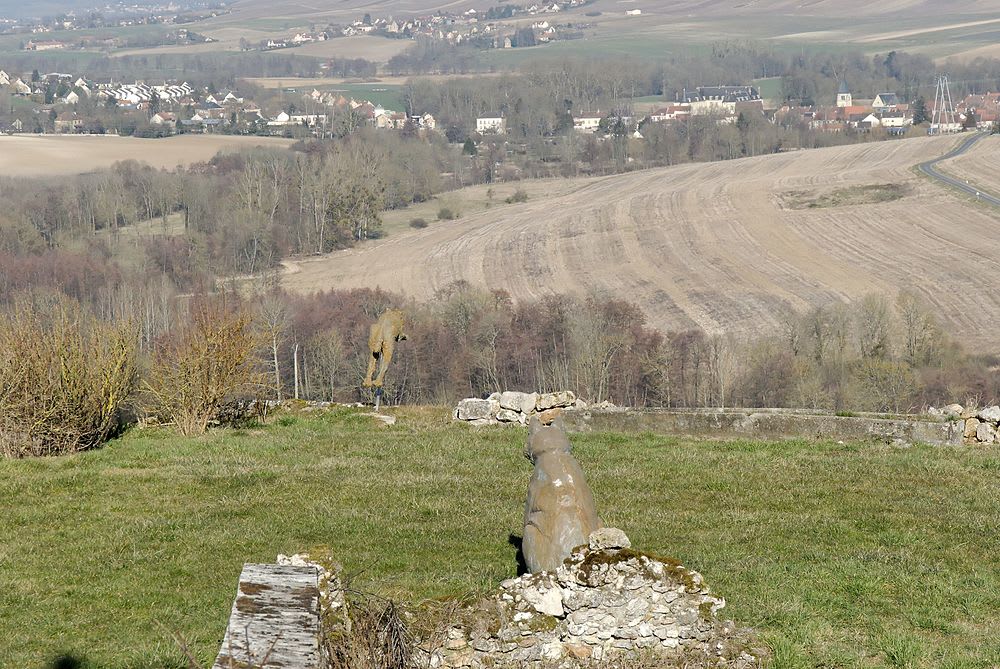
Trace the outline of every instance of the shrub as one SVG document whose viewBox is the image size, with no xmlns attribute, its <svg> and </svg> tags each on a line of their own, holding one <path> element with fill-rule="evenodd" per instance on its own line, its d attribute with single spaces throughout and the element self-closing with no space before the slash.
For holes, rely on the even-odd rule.
<svg viewBox="0 0 1000 669">
<path fill-rule="evenodd" d="M 137 338 L 135 329 L 129 324 L 103 322 L 84 312 L 77 303 L 64 298 L 48 303 L 22 301 L 0 320 L 0 453 L 9 457 L 56 455 L 81 451 L 101 445 L 123 425 L 122 413 L 137 384 Z"/>
<path fill-rule="evenodd" d="M 438 213 L 438 220 L 453 220 L 458 218 L 458 213 L 454 211 L 448 207 L 441 207 Z"/>
<path fill-rule="evenodd" d="M 409 223 L 409 227 L 416 229 L 422 229 L 428 227 L 428 223 L 425 219 L 421 218 L 413 218 Z"/>
<path fill-rule="evenodd" d="M 523 189 L 519 188 L 513 194 L 505 199 L 505 202 L 509 204 L 518 203 L 522 203 L 528 201 L 528 194 Z"/>
<path fill-rule="evenodd" d="M 218 420 L 222 412 L 230 412 L 232 406 L 241 406 L 247 410 L 261 403 L 244 401 L 249 396 L 256 397 L 263 389 L 263 378 L 254 354 L 258 344 L 249 315 L 239 310 L 229 310 L 225 306 L 202 303 L 194 307 L 190 321 L 171 337 L 161 343 L 154 352 L 149 377 L 145 384 L 150 409 L 161 418 L 171 421 L 183 435 L 202 434 L 213 420 Z"/>
</svg>

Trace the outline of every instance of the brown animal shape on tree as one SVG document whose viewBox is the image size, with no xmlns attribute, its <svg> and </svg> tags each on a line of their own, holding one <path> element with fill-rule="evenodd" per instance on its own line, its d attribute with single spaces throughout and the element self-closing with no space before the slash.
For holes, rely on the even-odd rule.
<svg viewBox="0 0 1000 669">
<path fill-rule="evenodd" d="M 370 328 L 369 345 L 370 354 L 364 387 L 382 388 L 387 369 L 393 358 L 396 342 L 407 339 L 404 329 L 404 314 L 401 310 L 392 309 L 384 312 Z M 373 379 L 376 368 L 378 362 L 378 375 Z"/>
<path fill-rule="evenodd" d="M 571 553 L 573 548 L 587 543 L 590 533 L 603 526 L 597 514 L 593 496 L 580 466 L 571 453 L 571 445 L 566 435 L 562 419 L 558 418 L 546 427 L 537 417 L 532 417 L 529 424 L 529 435 L 524 455 L 534 463 L 534 471 L 529 483 L 527 499 L 525 506 L 522 551 L 528 572 L 555 571 Z"/>
</svg>

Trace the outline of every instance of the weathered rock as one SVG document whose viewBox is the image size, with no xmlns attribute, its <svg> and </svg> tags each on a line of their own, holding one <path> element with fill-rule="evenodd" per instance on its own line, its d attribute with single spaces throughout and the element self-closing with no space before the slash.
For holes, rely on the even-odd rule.
<svg viewBox="0 0 1000 669">
<path fill-rule="evenodd" d="M 545 427 L 536 417 L 529 424 L 529 435 L 525 453 L 535 466 L 530 482 L 525 506 L 522 551 L 528 569 L 533 573 L 556 570 L 570 554 L 573 548 L 587 543 L 590 534 L 601 526 L 592 494 L 580 465 L 571 454 L 571 446 L 560 419 Z"/>
<path fill-rule="evenodd" d="M 947 405 L 940 410 L 943 415 L 948 416 L 960 416 L 964 412 L 964 408 L 962 405 L 955 403 Z"/>
<path fill-rule="evenodd" d="M 555 408 L 546 410 L 536 414 L 541 425 L 551 425 L 563 413 L 563 409 L 559 408 Z"/>
<path fill-rule="evenodd" d="M 981 410 L 977 413 L 977 416 L 980 420 L 994 424 L 1000 423 L 1000 406 L 995 405 Z"/>
<path fill-rule="evenodd" d="M 993 443 L 997 435 L 997 430 L 991 422 L 981 422 L 977 428 L 976 435 L 977 441 L 984 443 Z"/>
<path fill-rule="evenodd" d="M 523 416 L 520 412 L 509 409 L 501 408 L 496 415 L 496 419 L 501 422 L 523 422 Z"/>
<path fill-rule="evenodd" d="M 589 546 L 591 550 L 619 549 L 631 547 L 631 542 L 624 532 L 617 528 L 610 528 L 606 527 L 595 530 L 588 537 Z"/>
<path fill-rule="evenodd" d="M 471 398 L 460 400 L 457 408 L 456 417 L 461 420 L 485 420 L 493 419 L 496 415 L 500 408 L 498 401 L 486 399 L 486 400 Z"/>
<path fill-rule="evenodd" d="M 976 438 L 977 432 L 980 422 L 977 418 L 968 418 L 965 422 L 964 438 L 971 439 Z"/>
<path fill-rule="evenodd" d="M 537 393 L 528 393 L 512 391 L 507 391 L 502 393 L 499 399 L 501 408 L 508 409 L 522 413 L 529 414 L 533 412 L 538 398 Z"/>
<path fill-rule="evenodd" d="M 576 398 L 574 393 L 570 391 L 559 391 L 561 392 L 547 393 L 538 396 L 535 407 L 537 411 L 544 411 L 548 409 L 570 407 L 575 403 Z"/>
<path fill-rule="evenodd" d="M 529 588 L 523 592 L 524 599 L 539 613 L 554 617 L 561 617 L 565 614 L 562 603 L 563 593 L 561 587 L 554 585 L 554 586 L 540 589 L 536 588 Z"/>
</svg>

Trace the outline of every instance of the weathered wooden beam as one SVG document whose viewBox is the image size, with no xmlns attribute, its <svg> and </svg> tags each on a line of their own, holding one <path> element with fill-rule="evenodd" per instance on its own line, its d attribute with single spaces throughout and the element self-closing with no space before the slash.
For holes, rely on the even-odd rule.
<svg viewBox="0 0 1000 669">
<path fill-rule="evenodd" d="M 302 567 L 247 563 L 243 568 L 225 637 L 212 669 L 324 669 L 320 641 L 319 572 L 314 566 Z"/>
</svg>

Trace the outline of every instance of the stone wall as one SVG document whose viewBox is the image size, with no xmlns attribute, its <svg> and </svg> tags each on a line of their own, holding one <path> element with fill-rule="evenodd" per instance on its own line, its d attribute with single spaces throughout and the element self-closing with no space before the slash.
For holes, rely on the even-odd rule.
<svg viewBox="0 0 1000 669">
<path fill-rule="evenodd" d="M 710 592 L 701 575 L 673 561 L 635 551 L 622 531 L 606 527 L 591 534 L 589 545 L 579 546 L 557 571 L 529 574 L 503 582 L 495 595 L 475 604 L 448 629 L 445 643 L 428 657 L 430 666 L 478 669 L 485 667 L 550 667 L 613 666 L 614 662 L 656 657 L 678 661 L 685 666 L 758 667 L 757 654 L 751 651 L 748 632 L 717 616 L 726 601 Z"/>
<path fill-rule="evenodd" d="M 939 416 L 961 428 L 964 444 L 1000 444 L 1000 406 L 993 406 L 981 409 L 971 408 L 966 408 L 958 404 L 952 404 L 939 410 L 932 408 L 928 411 L 934 415 Z"/>
<path fill-rule="evenodd" d="M 469 398 L 461 400 L 457 406 L 453 417 L 458 420 L 466 421 L 476 425 L 504 423 L 515 423 L 526 424 L 531 416 L 541 414 L 542 422 L 547 422 L 545 413 L 568 408 L 585 408 L 584 404 L 577 400 L 573 392 L 567 391 L 548 393 L 530 393 L 508 391 L 500 393 L 493 393 L 486 399 Z"/>
<path fill-rule="evenodd" d="M 942 410 L 931 409 L 927 414 L 891 416 L 867 413 L 840 415 L 824 411 L 773 408 L 767 409 L 632 409 L 606 404 L 590 407 L 568 391 L 544 394 L 515 392 L 494 393 L 486 399 L 469 398 L 459 402 L 453 417 L 475 425 L 506 424 L 526 424 L 531 415 L 538 415 L 545 423 L 555 413 L 562 413 L 568 430 L 572 432 L 601 431 L 645 431 L 662 434 L 702 437 L 779 439 L 786 438 L 811 438 L 829 440 L 869 440 L 898 444 L 926 443 L 936 445 L 959 445 L 983 440 L 971 438 L 965 433 L 979 429 L 971 420 L 987 423 L 993 409 L 967 411 L 955 404 Z M 992 419 L 992 425 L 982 428 L 982 438 L 994 438 L 999 423 Z"/>
</svg>

